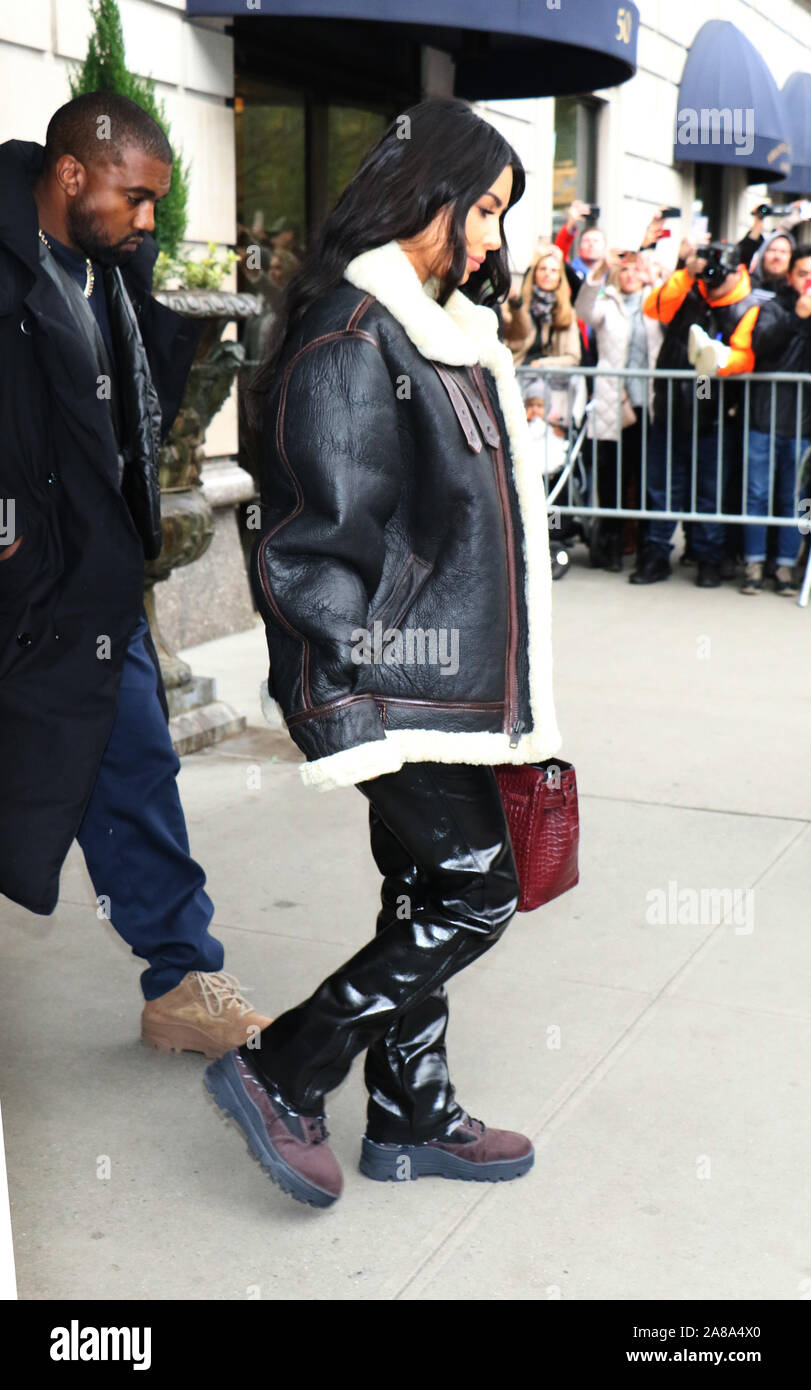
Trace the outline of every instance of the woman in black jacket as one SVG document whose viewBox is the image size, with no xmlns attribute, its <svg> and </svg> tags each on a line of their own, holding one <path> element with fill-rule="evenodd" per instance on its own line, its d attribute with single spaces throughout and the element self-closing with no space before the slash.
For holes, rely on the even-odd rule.
<svg viewBox="0 0 811 1390">
<path fill-rule="evenodd" d="M 486 1128 L 456 1103 L 445 1056 L 446 981 L 497 941 L 515 911 L 520 886 L 493 765 L 543 760 L 560 748 L 551 689 L 550 571 L 542 476 L 530 465 L 524 412 L 509 351 L 498 339 L 495 313 L 477 301 L 502 299 L 510 287 L 501 223 L 524 189 L 524 169 L 510 145 L 461 101 L 432 99 L 397 117 L 342 194 L 301 274 L 290 284 L 269 353 L 253 385 L 264 525 L 254 553 L 254 587 L 266 625 L 271 668 L 267 692 L 304 755 L 303 779 L 321 787 L 356 785 L 369 802 L 372 851 L 384 880 L 376 936 L 304 1001 L 263 1030 L 257 1047 L 230 1053 L 207 1071 L 207 1087 L 246 1132 L 252 1151 L 292 1197 L 324 1207 L 342 1191 L 341 1171 L 325 1140 L 323 1097 L 344 1079 L 356 1054 L 365 1050 L 369 1107 L 361 1170 L 376 1179 L 437 1175 L 478 1180 L 515 1178 L 532 1166 L 534 1149 L 525 1136 Z"/>
</svg>

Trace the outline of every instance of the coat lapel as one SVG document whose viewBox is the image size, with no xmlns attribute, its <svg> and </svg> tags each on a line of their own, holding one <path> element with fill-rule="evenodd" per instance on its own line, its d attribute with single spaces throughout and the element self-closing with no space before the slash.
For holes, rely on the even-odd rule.
<svg viewBox="0 0 811 1390">
<path fill-rule="evenodd" d="M 82 446 L 86 457 L 93 467 L 118 491 L 117 461 L 118 453 L 109 407 L 97 394 L 97 366 L 68 314 L 67 307 L 55 284 L 40 268 L 36 280 L 22 301 L 35 319 L 40 332 L 39 343 L 44 373 L 57 399 L 64 417 Z"/>
</svg>

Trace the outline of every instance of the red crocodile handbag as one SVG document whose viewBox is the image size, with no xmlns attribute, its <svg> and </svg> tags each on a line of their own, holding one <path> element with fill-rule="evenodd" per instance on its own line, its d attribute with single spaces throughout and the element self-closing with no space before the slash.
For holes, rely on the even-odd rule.
<svg viewBox="0 0 811 1390">
<path fill-rule="evenodd" d="M 511 838 L 521 889 L 518 912 L 532 911 L 575 886 L 579 880 L 578 860 L 579 820 L 576 779 L 574 765 L 560 759 L 550 759 L 538 764 L 498 765 L 494 769 L 501 794 Z"/>
</svg>

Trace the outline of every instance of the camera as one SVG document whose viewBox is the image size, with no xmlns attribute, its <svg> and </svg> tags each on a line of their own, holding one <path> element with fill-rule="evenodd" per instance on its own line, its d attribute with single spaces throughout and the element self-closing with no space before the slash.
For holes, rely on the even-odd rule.
<svg viewBox="0 0 811 1390">
<path fill-rule="evenodd" d="M 596 205 L 589 205 L 587 215 L 587 220 L 595 220 L 599 219 L 601 208 Z"/>
<path fill-rule="evenodd" d="M 739 263 L 739 259 L 737 247 L 728 243 L 720 242 L 711 242 L 696 249 L 696 256 L 705 263 L 697 272 L 696 277 L 709 285 L 714 285 L 720 283 L 730 274 L 736 271 Z"/>
<path fill-rule="evenodd" d="M 660 215 L 662 220 L 666 220 L 681 217 L 682 213 L 682 209 L 674 206 L 668 206 L 663 208 Z"/>
</svg>

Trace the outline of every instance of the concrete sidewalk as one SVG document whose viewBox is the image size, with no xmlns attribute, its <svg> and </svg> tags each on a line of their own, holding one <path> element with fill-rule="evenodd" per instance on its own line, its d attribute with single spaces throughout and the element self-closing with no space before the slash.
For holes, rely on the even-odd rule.
<svg viewBox="0 0 811 1390">
<path fill-rule="evenodd" d="M 746 600 L 731 586 L 699 592 L 689 570 L 647 590 L 585 567 L 580 548 L 567 579 L 555 585 L 557 700 L 566 756 L 578 766 L 582 819 L 581 886 L 538 913 L 516 918 L 499 945 L 451 984 L 450 1054 L 459 1097 L 475 1116 L 532 1134 L 538 1153 L 533 1173 L 513 1184 L 373 1184 L 356 1171 L 365 1102 L 360 1063 L 330 1102 L 330 1131 L 347 1180 L 343 1199 L 326 1214 L 299 1207 L 272 1185 L 203 1093 L 201 1059 L 152 1053 L 138 1043 L 140 966 L 96 912 L 80 853 L 71 853 L 56 914 L 42 919 L 2 902 L 2 1101 L 20 1298 L 177 1299 L 797 1299 L 809 1288 L 808 1079 L 811 1069 L 808 930 L 811 613 L 769 593 Z M 276 1014 L 297 1001 L 371 934 L 379 878 L 369 852 L 365 802 L 354 788 L 323 794 L 301 786 L 293 743 L 262 724 L 257 691 L 265 666 L 264 633 L 259 629 L 185 652 L 196 674 L 216 676 L 219 695 L 249 716 L 246 734 L 184 760 L 181 786 L 194 854 L 205 867 L 228 962 L 263 1010 Z M 737 892 L 726 920 L 714 926 L 700 889 Z"/>
</svg>

